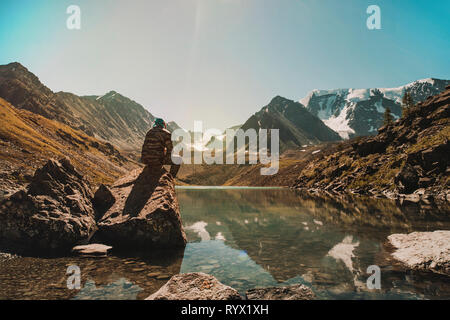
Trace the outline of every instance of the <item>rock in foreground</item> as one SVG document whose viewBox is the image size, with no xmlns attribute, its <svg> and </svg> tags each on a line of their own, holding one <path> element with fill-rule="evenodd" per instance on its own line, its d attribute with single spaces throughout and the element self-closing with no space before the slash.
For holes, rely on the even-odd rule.
<svg viewBox="0 0 450 320">
<path fill-rule="evenodd" d="M 393 257 L 402 262 L 407 266 L 412 269 L 430 270 L 436 272 L 450 275 L 450 231 L 435 231 L 433 232 L 415 232 L 408 234 L 393 234 L 388 237 L 389 242 L 396 248 L 396 251 L 392 253 Z"/>
<path fill-rule="evenodd" d="M 278 287 L 260 288 L 248 290 L 246 293 L 247 300 L 311 300 L 315 298 L 315 295 L 311 289 L 301 284 L 282 287 Z"/>
<path fill-rule="evenodd" d="M 115 248 L 154 249 L 182 247 L 186 246 L 186 237 L 183 229 L 178 202 L 175 191 L 174 181 L 171 175 L 164 169 L 153 171 L 148 167 L 142 170 L 135 170 L 125 177 L 119 180 L 109 189 L 110 195 L 106 189 L 101 191 L 102 196 L 94 200 L 97 212 L 102 210 L 102 216 L 98 224 L 98 238 L 108 244 L 112 244 Z M 108 204 L 102 203 L 102 199 L 107 199 Z"/>
<path fill-rule="evenodd" d="M 149 296 L 146 300 L 240 300 L 241 298 L 238 292 L 234 289 L 221 283 L 213 276 L 203 273 L 187 273 L 183 274 L 179 274 L 174 276 L 162 287 L 155 293 Z"/>
<path fill-rule="evenodd" d="M 68 251 L 74 246 L 88 241 L 96 229 L 92 204 L 92 195 L 84 179 L 75 169 L 66 158 L 58 161 L 50 160 L 40 169 L 36 170 L 34 177 L 26 190 L 19 191 L 0 203 L 0 242 L 4 248 L 20 252 L 41 253 L 51 254 L 61 251 Z"/>
</svg>

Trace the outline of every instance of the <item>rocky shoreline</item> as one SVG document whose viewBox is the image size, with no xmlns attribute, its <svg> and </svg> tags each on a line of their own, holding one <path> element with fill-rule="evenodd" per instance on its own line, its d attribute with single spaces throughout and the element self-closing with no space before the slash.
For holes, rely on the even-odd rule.
<svg viewBox="0 0 450 320">
<path fill-rule="evenodd" d="M 319 194 L 333 197 L 337 197 L 350 195 L 362 197 L 380 198 L 392 200 L 407 201 L 415 203 L 419 203 L 428 204 L 432 203 L 441 204 L 448 204 L 450 201 L 450 190 L 442 190 L 436 193 L 432 193 L 423 188 L 416 190 L 414 193 L 408 194 L 401 193 L 395 190 L 366 190 L 368 191 L 360 190 L 324 190 L 316 188 L 290 187 L 290 189 L 306 192 L 312 194 Z"/>
</svg>

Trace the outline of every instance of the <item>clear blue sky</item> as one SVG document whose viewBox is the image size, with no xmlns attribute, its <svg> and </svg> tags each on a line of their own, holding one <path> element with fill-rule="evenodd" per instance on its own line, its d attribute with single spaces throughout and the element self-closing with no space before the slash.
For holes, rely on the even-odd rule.
<svg viewBox="0 0 450 320">
<path fill-rule="evenodd" d="M 270 101 L 273 96 L 280 95 L 296 100 L 300 99 L 313 89 L 385 87 L 394 87 L 423 78 L 450 78 L 450 1 L 446 0 L 370 0 L 166 0 L 126 1 L 74 0 L 68 1 L 0 0 L 0 64 L 17 61 L 23 64 L 54 91 L 69 91 L 80 95 L 101 94 L 115 90 L 141 103 L 152 113 L 177 122 L 187 128 L 192 128 L 194 120 L 203 120 L 207 127 L 223 128 L 244 122 L 248 117 Z M 371 3 L 381 7 L 382 29 L 370 31 L 366 27 L 366 9 Z M 66 9 L 72 3 L 81 7 L 81 31 L 66 29 Z"/>
</svg>

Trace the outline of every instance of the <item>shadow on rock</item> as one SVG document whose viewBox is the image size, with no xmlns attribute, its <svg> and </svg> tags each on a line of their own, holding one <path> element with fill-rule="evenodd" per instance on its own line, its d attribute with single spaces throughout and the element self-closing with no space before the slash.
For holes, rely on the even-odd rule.
<svg viewBox="0 0 450 320">
<path fill-rule="evenodd" d="M 98 223 L 99 231 L 95 238 L 112 245 L 116 248 L 130 248 L 143 251 L 150 249 L 173 248 L 186 246 L 186 239 L 181 220 L 179 205 L 176 195 L 173 177 L 163 168 L 155 170 L 147 167 L 142 170 L 135 170 L 109 187 L 101 186 L 94 196 L 94 203 L 97 217 L 101 217 Z"/>
</svg>

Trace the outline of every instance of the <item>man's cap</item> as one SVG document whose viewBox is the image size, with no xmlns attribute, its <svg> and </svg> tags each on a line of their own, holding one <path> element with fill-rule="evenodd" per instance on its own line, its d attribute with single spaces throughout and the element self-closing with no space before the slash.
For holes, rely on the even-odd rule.
<svg viewBox="0 0 450 320">
<path fill-rule="evenodd" d="M 152 126 L 157 127 L 163 127 L 163 128 L 165 127 L 165 123 L 163 119 L 159 118 L 155 118 L 154 123 L 154 125 Z"/>
</svg>

